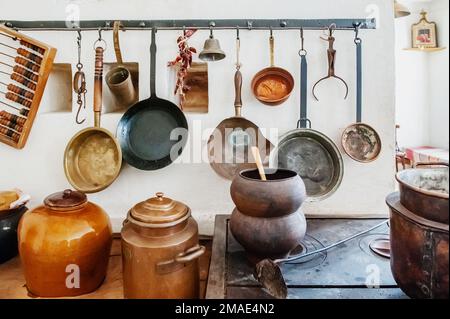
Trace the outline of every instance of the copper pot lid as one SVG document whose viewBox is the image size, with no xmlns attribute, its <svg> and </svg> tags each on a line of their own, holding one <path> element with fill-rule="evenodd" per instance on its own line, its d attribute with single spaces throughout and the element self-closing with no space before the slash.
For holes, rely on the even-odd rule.
<svg viewBox="0 0 450 319">
<path fill-rule="evenodd" d="M 131 217 L 137 221 L 149 224 L 176 224 L 176 222 L 184 220 L 186 216 L 190 214 L 190 210 L 189 207 L 180 202 L 176 201 L 164 196 L 164 193 L 158 192 L 155 197 L 149 199 L 135 205 L 130 212 Z"/>
<path fill-rule="evenodd" d="M 77 191 L 66 189 L 66 190 L 52 194 L 45 198 L 44 203 L 48 208 L 56 210 L 72 210 L 79 209 L 87 203 L 87 197 L 84 193 Z"/>
</svg>

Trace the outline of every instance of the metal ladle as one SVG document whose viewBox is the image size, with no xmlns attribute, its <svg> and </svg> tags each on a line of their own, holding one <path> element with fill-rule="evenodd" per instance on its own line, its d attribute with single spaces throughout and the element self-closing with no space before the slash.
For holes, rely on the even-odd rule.
<svg viewBox="0 0 450 319">
<path fill-rule="evenodd" d="M 370 232 L 386 224 L 389 220 L 384 220 L 384 221 L 366 230 L 346 238 L 328 246 L 311 252 L 283 259 L 279 259 L 275 260 L 265 259 L 256 264 L 254 276 L 268 291 L 271 295 L 278 299 L 286 299 L 288 291 L 281 269 L 279 265 L 283 263 L 289 263 L 323 252 L 327 251 L 333 248 Z"/>
</svg>

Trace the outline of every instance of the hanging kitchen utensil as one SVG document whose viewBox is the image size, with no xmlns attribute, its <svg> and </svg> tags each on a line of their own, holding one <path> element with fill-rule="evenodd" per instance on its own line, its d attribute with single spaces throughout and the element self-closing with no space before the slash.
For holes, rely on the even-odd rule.
<svg viewBox="0 0 450 319">
<path fill-rule="evenodd" d="M 241 66 L 239 60 L 240 42 L 239 33 L 238 31 L 236 40 L 237 60 L 236 71 L 234 79 L 235 87 L 235 100 L 234 104 L 235 112 L 235 116 L 224 120 L 218 125 L 208 140 L 208 156 L 210 164 L 214 171 L 219 175 L 230 180 L 232 180 L 236 174 L 245 169 L 251 169 L 255 167 L 250 155 L 250 146 L 258 146 L 263 155 L 263 163 L 268 165 L 269 155 L 273 146 L 270 141 L 265 138 L 257 125 L 241 116 L 242 102 L 241 94 L 242 82 L 242 75 L 240 71 Z"/>
<path fill-rule="evenodd" d="M 311 129 L 311 122 L 307 116 L 307 52 L 304 48 L 304 38 L 302 29 L 301 34 L 302 49 L 298 52 L 301 58 L 301 92 L 300 118 L 297 124 L 297 129 L 290 131 L 281 137 L 277 148 L 274 150 L 272 159 L 278 162 L 278 167 L 291 170 L 297 172 L 303 180 L 305 184 L 308 196 L 310 201 L 320 201 L 332 195 L 339 187 L 343 178 L 344 168 L 342 157 L 335 143 L 328 137 L 322 133 L 315 130 Z"/>
<path fill-rule="evenodd" d="M 286 299 L 288 290 L 281 269 L 279 265 L 286 263 L 295 264 L 294 262 L 316 254 L 322 253 L 368 233 L 385 225 L 389 221 L 386 220 L 368 229 L 327 246 L 314 251 L 308 252 L 295 256 L 287 257 L 289 258 L 275 260 L 265 259 L 256 264 L 254 276 L 269 292 L 273 297 L 280 299 Z"/>
<path fill-rule="evenodd" d="M 335 67 L 336 57 L 337 52 L 334 48 L 335 37 L 333 35 L 336 25 L 332 24 L 328 29 L 328 37 L 326 38 L 320 37 L 329 43 L 329 46 L 327 51 L 328 61 L 328 75 L 317 81 L 313 87 L 312 92 L 314 97 L 318 102 L 319 100 L 316 94 L 316 89 L 318 84 L 328 79 L 332 79 L 332 78 L 336 79 L 340 81 L 344 84 L 346 91 L 344 99 L 348 98 L 349 89 L 348 85 L 344 79 L 336 75 L 335 71 Z"/>
<path fill-rule="evenodd" d="M 106 82 L 111 92 L 115 98 L 122 108 L 127 108 L 137 102 L 137 96 L 136 91 L 133 84 L 132 77 L 130 70 L 126 67 L 123 61 L 120 46 L 119 37 L 120 21 L 115 21 L 113 29 L 113 39 L 117 65 L 110 70 L 106 75 Z"/>
<path fill-rule="evenodd" d="M 156 28 L 153 28 L 150 52 L 151 57 L 150 84 L 151 95 L 148 99 L 140 101 L 127 110 L 119 122 L 117 130 L 117 134 L 123 154 L 124 160 L 129 164 L 141 170 L 155 170 L 163 168 L 169 165 L 180 156 L 187 142 L 188 126 L 186 118 L 184 114 L 176 105 L 169 101 L 157 97 L 156 92 Z"/>
<path fill-rule="evenodd" d="M 356 26 L 356 35 L 355 39 L 357 60 L 357 66 L 356 70 L 357 76 L 357 99 L 356 104 L 357 108 L 356 123 L 349 126 L 344 130 L 341 141 L 345 153 L 354 160 L 363 163 L 368 163 L 377 159 L 381 152 L 382 145 L 380 136 L 374 128 L 362 122 L 362 40 L 359 36 L 359 26 Z"/>
<path fill-rule="evenodd" d="M 81 124 L 85 122 L 86 118 L 80 120 L 80 116 L 81 110 L 86 108 L 86 95 L 87 91 L 86 86 L 85 74 L 83 71 L 83 65 L 81 62 L 81 42 L 82 40 L 81 31 L 78 31 L 77 43 L 78 61 L 76 66 L 77 70 L 74 76 L 73 83 L 73 88 L 77 96 L 77 103 L 78 107 L 76 115 L 76 123 Z"/>
<path fill-rule="evenodd" d="M 202 61 L 209 62 L 219 61 L 225 58 L 226 56 L 225 52 L 220 48 L 220 45 L 218 40 L 214 38 L 213 33 L 213 28 L 214 24 L 210 24 L 210 34 L 209 38 L 205 41 L 203 50 L 200 52 L 199 57 Z"/>
<path fill-rule="evenodd" d="M 264 104 L 271 106 L 276 106 L 281 104 L 288 99 L 294 87 L 294 79 L 290 73 L 286 70 L 275 66 L 274 59 L 274 41 L 273 32 L 271 28 L 269 41 L 270 47 L 270 67 L 264 69 L 260 71 L 254 76 L 251 85 L 253 93 L 258 100 Z"/>
<path fill-rule="evenodd" d="M 99 38 L 96 42 L 95 57 L 94 99 L 93 108 L 94 108 L 95 124 L 94 128 L 87 128 L 79 132 L 71 139 L 66 148 L 64 156 L 64 167 L 66 176 L 71 185 L 77 190 L 86 193 L 92 193 L 100 191 L 106 188 L 113 183 L 118 176 L 120 172 L 122 161 L 122 153 L 118 142 L 110 132 L 100 126 L 102 102 L 103 51 L 104 53 L 104 48 L 98 44 L 103 41 L 99 30 Z"/>
</svg>

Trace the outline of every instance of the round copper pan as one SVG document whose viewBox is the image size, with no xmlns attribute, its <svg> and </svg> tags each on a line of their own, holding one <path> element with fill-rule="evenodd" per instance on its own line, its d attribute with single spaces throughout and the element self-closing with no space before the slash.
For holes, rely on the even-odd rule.
<svg viewBox="0 0 450 319">
<path fill-rule="evenodd" d="M 354 160 L 363 163 L 369 163 L 375 161 L 380 155 L 382 147 L 381 138 L 375 129 L 364 123 L 356 123 L 347 127 L 343 132 L 341 141 L 345 153 Z"/>
<path fill-rule="evenodd" d="M 258 72 L 254 77 L 251 84 L 254 95 L 261 103 L 271 106 L 276 106 L 281 104 L 289 98 L 294 87 L 294 79 L 288 71 L 278 67 L 268 67 Z"/>
<path fill-rule="evenodd" d="M 271 106 L 276 106 L 281 104 L 289 98 L 294 87 L 294 78 L 289 72 L 284 69 L 275 66 L 274 61 L 274 39 L 272 34 L 269 40 L 270 44 L 270 67 L 264 69 L 258 72 L 254 77 L 251 84 L 253 93 L 258 100 L 262 103 Z"/>
</svg>

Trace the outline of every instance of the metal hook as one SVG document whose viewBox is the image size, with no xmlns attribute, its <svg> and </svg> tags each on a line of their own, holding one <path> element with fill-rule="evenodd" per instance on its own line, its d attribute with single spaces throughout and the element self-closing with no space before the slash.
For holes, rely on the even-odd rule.
<svg viewBox="0 0 450 319">
<path fill-rule="evenodd" d="M 304 37 L 304 31 L 303 26 L 300 30 L 301 46 L 301 50 L 300 48 L 299 55 L 302 56 L 306 56 L 307 54 L 307 52 L 304 47 L 305 38 Z"/>
<path fill-rule="evenodd" d="M 355 23 L 353 24 L 355 28 L 355 38 L 354 40 L 355 44 L 359 44 L 363 41 L 362 40 L 359 36 L 359 32 L 362 26 L 362 24 L 360 23 Z"/>
<path fill-rule="evenodd" d="M 96 47 L 102 47 L 102 46 L 97 44 L 102 43 L 103 43 L 103 49 L 105 51 L 106 51 L 107 45 L 106 41 L 102 38 L 102 31 L 103 31 L 101 27 L 98 29 L 98 33 L 99 37 L 94 43 L 94 49 L 95 51 Z"/>
<path fill-rule="evenodd" d="M 236 26 L 236 30 L 237 40 L 240 40 L 240 31 L 239 26 Z"/>
<path fill-rule="evenodd" d="M 186 27 L 184 24 L 182 28 L 183 36 L 186 36 Z"/>
<path fill-rule="evenodd" d="M 273 29 L 271 25 L 269 29 L 270 29 L 270 37 L 273 38 Z"/>
</svg>

